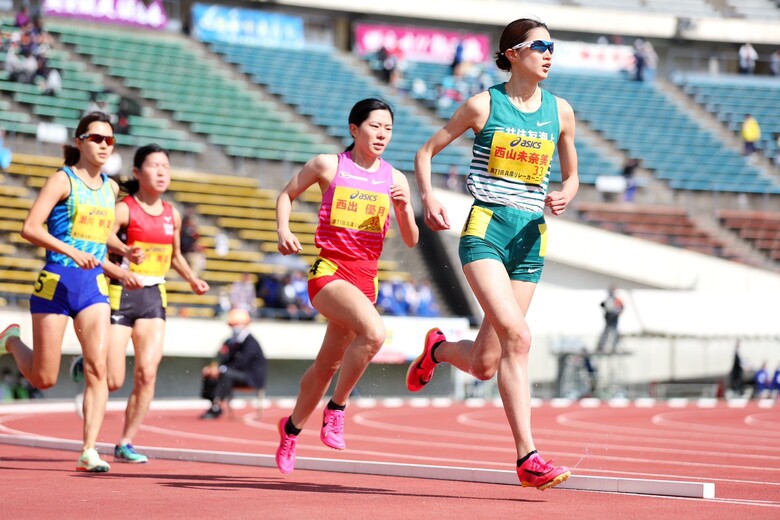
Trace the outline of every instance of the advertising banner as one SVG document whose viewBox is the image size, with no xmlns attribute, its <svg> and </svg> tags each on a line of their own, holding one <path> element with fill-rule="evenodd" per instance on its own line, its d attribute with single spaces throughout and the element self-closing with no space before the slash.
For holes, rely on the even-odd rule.
<svg viewBox="0 0 780 520">
<path fill-rule="evenodd" d="M 259 46 L 303 48 L 305 40 L 303 19 L 297 17 L 249 9 L 233 8 L 215 5 L 195 4 L 192 10 L 193 35 L 198 39 L 204 42 L 220 42 Z"/>
<path fill-rule="evenodd" d="M 400 51 L 406 60 L 418 62 L 441 63 L 452 63 L 457 45 L 461 42 L 463 53 L 463 62 L 481 63 L 491 58 L 490 42 L 487 34 L 465 33 L 435 29 L 372 24 L 357 24 L 355 28 L 355 42 L 357 54 L 364 56 L 375 53 L 383 47 L 390 53 Z"/>
<path fill-rule="evenodd" d="M 100 22 L 138 26 L 148 28 L 165 28 L 169 22 L 165 9 L 161 0 L 152 0 L 148 6 L 141 0 L 44 0 L 42 10 L 45 17 L 61 17 L 81 19 Z"/>
</svg>

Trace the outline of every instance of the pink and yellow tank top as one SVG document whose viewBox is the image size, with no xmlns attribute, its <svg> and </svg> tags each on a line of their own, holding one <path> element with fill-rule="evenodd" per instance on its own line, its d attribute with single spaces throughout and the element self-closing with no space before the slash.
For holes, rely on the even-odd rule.
<svg viewBox="0 0 780 520">
<path fill-rule="evenodd" d="M 359 260 L 378 260 L 382 252 L 385 236 L 390 225 L 390 188 L 393 182 L 393 167 L 381 158 L 377 172 L 369 172 L 357 166 L 352 160 L 351 152 L 344 152 L 338 155 L 338 165 L 336 175 L 327 190 L 323 195 L 319 215 L 319 222 L 315 237 L 315 245 L 323 250 L 320 255 Z"/>
</svg>

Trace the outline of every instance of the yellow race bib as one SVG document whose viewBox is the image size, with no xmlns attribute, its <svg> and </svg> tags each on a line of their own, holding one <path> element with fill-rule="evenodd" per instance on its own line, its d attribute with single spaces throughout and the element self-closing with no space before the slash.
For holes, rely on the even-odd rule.
<svg viewBox="0 0 780 520">
<path fill-rule="evenodd" d="M 76 210 L 73 220 L 71 235 L 74 239 L 105 244 L 112 229 L 114 220 L 114 212 L 112 208 L 98 207 L 80 204 L 76 206 Z"/>
<path fill-rule="evenodd" d="M 331 211 L 330 224 L 338 227 L 375 233 L 381 233 L 384 228 L 390 205 L 388 194 L 340 186 L 335 188 Z"/>
<path fill-rule="evenodd" d="M 170 268 L 172 255 L 172 245 L 168 244 L 158 244 L 135 241 L 133 245 L 142 248 L 144 252 L 144 261 L 140 264 L 130 263 L 130 271 L 142 275 L 158 277 L 164 277 Z"/>
<path fill-rule="evenodd" d="M 488 165 L 488 173 L 493 176 L 515 181 L 519 181 L 529 184 L 542 184 L 551 163 L 555 147 L 553 142 L 535 137 L 525 137 L 503 132 L 496 132 L 493 137 Z"/>
</svg>

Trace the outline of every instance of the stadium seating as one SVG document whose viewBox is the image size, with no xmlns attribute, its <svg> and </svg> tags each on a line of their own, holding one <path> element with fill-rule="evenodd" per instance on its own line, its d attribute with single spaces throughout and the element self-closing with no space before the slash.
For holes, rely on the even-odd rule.
<svg viewBox="0 0 780 520">
<path fill-rule="evenodd" d="M 773 0 L 725 0 L 725 3 L 739 15 L 748 18 L 763 20 L 772 19 L 780 19 L 780 5 Z"/>
<path fill-rule="evenodd" d="M 699 104 L 718 118 L 721 122 L 738 135 L 740 134 L 742 122 L 747 114 L 752 114 L 759 122 L 762 132 L 762 138 L 756 147 L 768 157 L 775 158 L 778 152 L 776 138 L 780 133 L 780 87 L 777 78 L 751 76 L 688 74 L 675 74 L 674 82 L 679 86 Z"/>
<path fill-rule="evenodd" d="M 107 74 L 122 80 L 125 86 L 136 89 L 143 98 L 156 104 L 157 108 L 168 111 L 173 119 L 189 127 L 191 131 L 205 136 L 211 144 L 223 147 L 227 155 L 272 160 L 288 160 L 303 163 L 315 153 L 336 151 L 334 147 L 325 143 L 321 136 L 311 135 L 304 126 L 294 122 L 273 103 L 248 90 L 241 80 L 232 79 L 222 72 L 184 40 L 173 37 L 160 38 L 159 33 L 145 32 L 124 33 L 90 28 L 86 30 L 72 25 L 51 24 L 51 31 L 58 34 L 60 41 L 72 45 L 77 53 L 85 56 L 94 64 L 103 68 Z M 166 81 L 160 81 L 160 74 L 164 72 Z"/>
<path fill-rule="evenodd" d="M 450 74 L 450 65 L 412 62 L 404 72 L 405 83 L 409 84 L 418 79 L 424 82 L 428 87 L 428 94 L 421 96 L 416 96 L 418 100 L 433 109 L 440 118 L 448 120 L 461 103 L 441 104 L 437 98 L 436 92 L 447 88 L 448 84 L 456 82 L 463 82 L 461 89 L 468 93 L 475 93 L 486 85 L 496 84 L 506 80 L 493 65 L 485 64 L 477 65 L 475 70 L 482 71 L 488 76 L 483 78 L 480 74 L 471 74 L 467 72 L 462 78 L 453 78 Z M 599 149 L 597 145 L 588 137 L 581 132 L 576 137 L 580 183 L 595 185 L 597 177 L 619 175 L 623 172 L 619 163 L 607 153 Z M 551 180 L 558 183 L 561 179 L 560 161 L 555 159 L 552 165 Z M 413 98 L 415 93 L 410 92 Z"/>
<path fill-rule="evenodd" d="M 759 250 L 765 253 L 774 261 L 780 263 L 780 212 L 761 211 L 729 210 L 721 210 L 718 214 L 718 218 L 726 228 L 735 232 L 741 238 L 750 242 Z"/>
<path fill-rule="evenodd" d="M 673 206 L 650 206 L 625 203 L 596 203 L 579 201 L 576 206 L 579 217 L 585 223 L 596 225 L 605 230 L 626 234 L 660 243 L 683 248 L 702 253 L 736 260 L 736 256 L 729 252 L 720 241 L 698 227 L 689 216 L 685 208 Z"/>
<path fill-rule="evenodd" d="M 167 286 L 170 311 L 181 315 L 205 317 L 213 316 L 218 306 L 218 292 L 248 272 L 256 279 L 262 275 L 286 273 L 293 262 L 280 263 L 274 260 L 277 246 L 275 215 L 276 191 L 259 188 L 256 179 L 226 175 L 178 171 L 173 171 L 171 184 L 168 193 L 180 209 L 191 208 L 204 221 L 197 226 L 207 258 L 205 272 L 201 275 L 213 288 L 208 294 L 199 296 L 192 293 L 188 284 L 171 271 Z M 22 303 L 28 297 L 37 272 L 43 266 L 44 250 L 31 245 L 18 235 L 36 192 L 54 170 L 61 165 L 61 159 L 14 153 L 12 164 L 6 172 L 9 181 L 0 185 L 0 234 L 4 237 L 0 245 L 0 296 L 16 303 Z M 294 263 L 300 268 L 307 268 L 319 253 L 314 245 L 317 216 L 314 205 L 301 201 L 291 215 L 291 227 L 303 244 L 304 251 Z M 409 279 L 411 275 L 394 260 L 380 260 L 380 279 Z M 216 246 L 216 238 L 221 232 L 229 237 L 228 253 L 220 253 Z"/>
<path fill-rule="evenodd" d="M 667 182 L 670 188 L 697 191 L 714 191 L 771 194 L 780 194 L 780 185 L 752 165 L 735 150 L 729 148 L 711 131 L 689 117 L 652 83 L 632 81 L 618 74 L 557 69 L 544 83 L 548 89 L 566 99 L 572 104 L 579 117 L 625 153 L 642 160 L 643 166 L 651 170 L 657 178 Z"/>
<path fill-rule="evenodd" d="M 0 105 L 0 123 L 10 131 L 27 134 L 36 134 L 38 121 L 53 122 L 74 130 L 88 106 L 91 97 L 100 94 L 106 99 L 108 111 L 117 114 L 120 97 L 116 94 L 108 93 L 102 75 L 88 71 L 85 63 L 73 58 L 69 51 L 54 49 L 47 54 L 50 66 L 62 71 L 63 90 L 56 96 L 43 95 L 38 85 L 19 83 L 10 81 L 5 71 L 0 72 L 0 91 L 12 97 L 18 104 L 28 107 L 33 117 L 26 113 L 12 112 L 6 113 Z M 140 115 L 131 117 L 129 134 L 117 134 L 117 143 L 121 146 L 138 146 L 152 140 L 172 151 L 201 152 L 205 149 L 201 144 L 192 142 L 192 137 L 188 133 L 171 128 L 169 120 L 153 117 L 148 109 Z M 5 61 L 5 54 L 0 53 L 0 62 Z"/>
<path fill-rule="evenodd" d="M 345 146 L 351 143 L 347 119 L 350 110 L 356 101 L 368 97 L 377 97 L 387 99 L 395 109 L 393 141 L 383 156 L 401 171 L 412 172 L 414 155 L 419 148 L 437 129 L 415 113 L 415 108 L 408 105 L 405 100 L 383 89 L 360 69 L 354 66 L 332 49 L 278 49 L 219 43 L 211 45 L 214 51 L 224 56 L 225 60 L 236 65 L 254 81 L 264 86 L 302 114 L 310 117 L 313 123 L 320 126 L 329 134 L 340 139 Z M 455 146 L 444 150 L 433 161 L 435 173 L 447 173 L 452 165 L 464 173 L 471 156 L 467 149 Z M 305 83 L 302 87 L 302 78 L 313 78 Z"/>
</svg>

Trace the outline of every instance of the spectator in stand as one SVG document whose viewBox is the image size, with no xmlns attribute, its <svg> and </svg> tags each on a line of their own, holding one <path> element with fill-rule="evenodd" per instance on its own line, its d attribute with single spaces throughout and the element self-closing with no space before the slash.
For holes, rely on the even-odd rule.
<svg viewBox="0 0 780 520">
<path fill-rule="evenodd" d="M 770 58 L 770 62 L 769 66 L 770 70 L 770 75 L 775 77 L 780 76 L 780 50 L 775 50 L 772 54 Z"/>
<path fill-rule="evenodd" d="M 101 93 L 92 93 L 90 101 L 87 108 L 87 113 L 94 112 L 100 112 L 105 114 L 109 116 L 111 120 L 112 124 L 116 124 L 118 119 L 116 115 L 112 113 L 108 106 L 107 101 L 105 96 L 105 92 Z"/>
<path fill-rule="evenodd" d="M 643 51 L 645 62 L 644 81 L 652 81 L 655 79 L 658 62 L 658 56 L 651 41 L 644 41 L 643 47 Z"/>
<path fill-rule="evenodd" d="M 761 138 L 761 129 L 757 120 L 750 114 L 746 114 L 741 127 L 741 132 L 744 148 L 744 155 L 750 157 L 756 150 L 756 145 Z"/>
<path fill-rule="evenodd" d="M 233 282 L 231 289 L 230 296 L 231 308 L 238 309 L 242 309 L 247 311 L 253 317 L 257 309 L 256 300 L 256 289 L 250 273 L 244 272 L 240 279 Z"/>
<path fill-rule="evenodd" d="M 758 54 L 750 42 L 746 42 L 740 47 L 738 51 L 739 73 L 750 75 L 754 73 L 758 56 Z"/>
<path fill-rule="evenodd" d="M 775 398 L 780 397 L 780 363 L 776 369 L 773 375 L 770 386 L 770 397 Z"/>
<path fill-rule="evenodd" d="M 776 132 L 775 145 L 775 152 L 774 163 L 776 167 L 780 168 L 780 132 Z"/>
<path fill-rule="evenodd" d="M 257 296 L 263 300 L 264 304 L 263 308 L 260 312 L 265 313 L 275 312 L 274 310 L 283 308 L 281 301 L 281 283 L 278 274 L 269 274 L 261 277 L 257 284 L 256 292 Z"/>
<path fill-rule="evenodd" d="M 193 271 L 199 276 L 204 272 L 206 264 L 206 258 L 204 249 L 200 241 L 200 237 L 198 229 L 197 217 L 192 209 L 187 209 L 183 216 L 181 234 L 181 249 Z"/>
<path fill-rule="evenodd" d="M 220 230 L 215 236 L 215 250 L 216 254 L 220 257 L 224 257 L 228 255 L 230 251 L 230 240 L 228 236 L 224 231 Z"/>
<path fill-rule="evenodd" d="M 22 70 L 22 61 L 18 54 L 18 43 L 14 42 L 9 44 L 5 59 L 4 69 L 7 74 L 10 81 L 20 81 Z"/>
<path fill-rule="evenodd" d="M 644 77 L 646 65 L 646 58 L 644 50 L 644 40 L 638 37 L 634 42 L 634 58 L 635 66 L 634 73 L 635 71 L 634 80 L 639 81 L 644 81 Z"/>
<path fill-rule="evenodd" d="M 440 312 L 437 304 L 435 303 L 430 281 L 424 280 L 418 285 L 417 290 L 418 300 L 417 315 L 423 317 L 436 317 L 440 315 Z"/>
<path fill-rule="evenodd" d="M 39 87 L 43 95 L 54 96 L 59 96 L 62 90 L 62 77 L 58 68 L 47 68 L 45 72 L 42 75 L 44 81 L 40 83 Z"/>
<path fill-rule="evenodd" d="M 53 45 L 53 39 L 43 25 L 42 18 L 39 16 L 35 16 L 32 20 L 29 26 L 29 31 L 34 42 L 35 48 L 35 53 L 39 55 L 46 55 L 51 49 Z"/>
<path fill-rule="evenodd" d="M 451 64 L 451 76 L 458 76 L 462 75 L 462 66 L 464 59 L 464 48 L 463 41 L 459 39 L 457 43 L 454 51 L 453 60 Z"/>
<path fill-rule="evenodd" d="M 30 16 L 29 9 L 28 5 L 22 5 L 16 15 L 15 20 L 15 26 L 21 29 L 27 26 L 32 21 Z"/>
<path fill-rule="evenodd" d="M 770 377 L 767 368 L 767 364 L 765 361 L 756 373 L 754 379 L 756 398 L 761 399 L 768 397 L 771 384 Z"/>
<path fill-rule="evenodd" d="M 626 187 L 624 195 L 624 200 L 627 202 L 633 202 L 635 195 L 637 186 L 636 184 L 635 175 L 636 171 L 640 164 L 640 159 L 634 158 L 628 158 L 624 164 L 623 173 L 626 183 Z"/>
<path fill-rule="evenodd" d="M 390 53 L 385 45 L 376 52 L 376 60 L 380 63 L 381 67 L 382 77 L 386 83 L 390 83 L 392 74 L 395 67 L 395 61 L 391 57 Z"/>
<path fill-rule="evenodd" d="M 744 388 L 744 371 L 742 362 L 739 351 L 740 349 L 740 340 L 737 340 L 735 347 L 733 361 L 728 380 L 728 390 L 736 397 L 741 396 Z"/>
<path fill-rule="evenodd" d="M 0 127 L 0 172 L 5 171 L 10 166 L 12 159 L 12 153 L 10 149 L 5 146 L 5 142 L 6 132 L 4 128 Z"/>
</svg>

